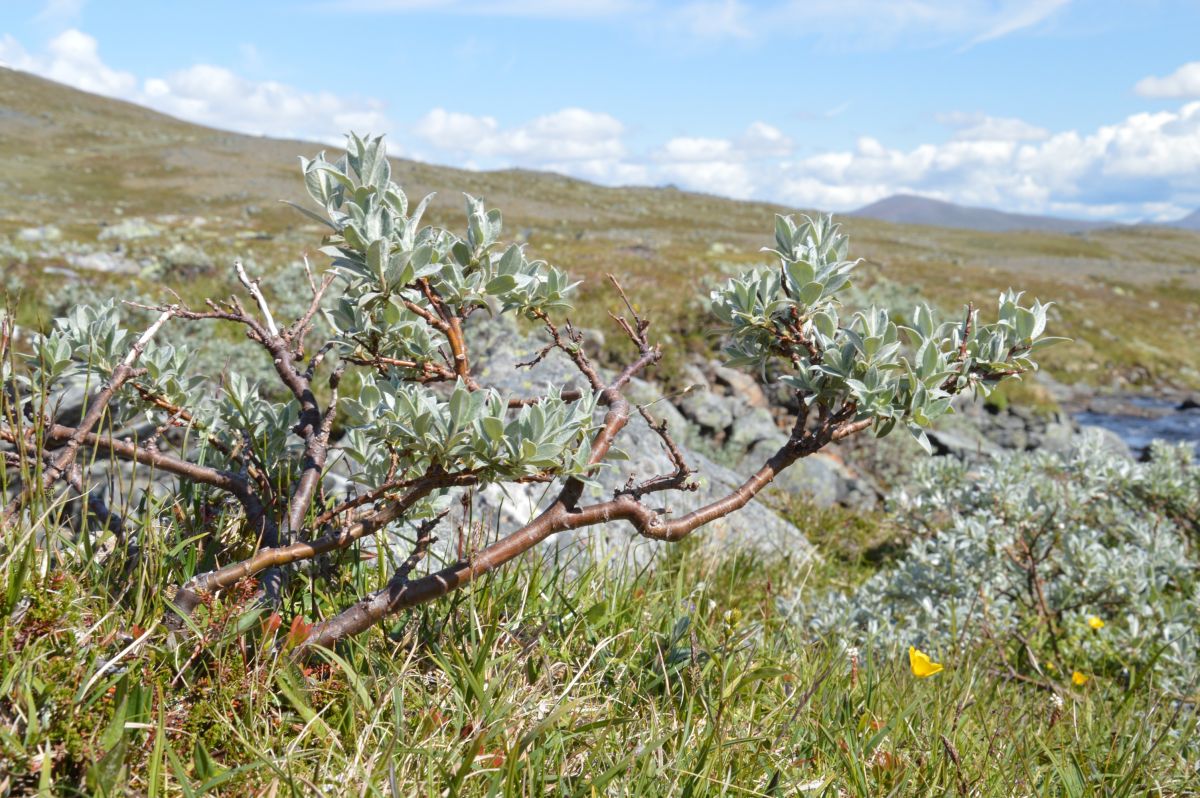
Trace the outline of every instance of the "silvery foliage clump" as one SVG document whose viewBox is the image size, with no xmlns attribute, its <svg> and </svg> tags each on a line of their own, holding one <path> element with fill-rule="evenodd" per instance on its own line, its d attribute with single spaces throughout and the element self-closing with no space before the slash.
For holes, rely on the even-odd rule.
<svg viewBox="0 0 1200 798">
<path fill-rule="evenodd" d="M 356 375 L 354 397 L 342 399 L 338 411 L 346 422 L 340 449 L 353 466 L 353 480 L 367 486 L 440 472 L 475 471 L 483 482 L 514 480 L 546 473 L 587 478 L 595 469 L 588 463 L 590 438 L 596 429 L 594 395 L 572 403 L 551 394 L 516 410 L 509 410 L 507 398 L 490 389 L 470 391 L 460 382 L 446 387 L 427 384 L 431 366 L 449 349 L 447 338 L 420 315 L 435 311 L 419 284 L 425 280 L 456 315 L 501 312 L 539 318 L 568 310 L 573 284 L 562 271 L 539 260 L 529 260 L 521 246 L 500 247 L 501 214 L 468 195 L 466 235 L 420 224 L 430 196 L 411 208 L 404 192 L 393 181 L 381 138 L 364 139 L 351 135 L 347 153 L 335 161 L 301 159 L 306 188 L 326 216 L 299 209 L 331 228 L 323 250 L 338 275 L 321 320 L 333 352 L 345 363 L 371 364 Z M 151 394 L 188 410 L 201 464 L 236 470 L 241 467 L 228 454 L 246 452 L 285 484 L 297 471 L 301 442 L 292 433 L 299 411 L 294 399 L 278 400 L 279 385 L 247 378 L 236 370 L 226 371 L 215 389 L 188 367 L 195 357 L 188 347 L 163 343 L 166 336 L 153 340 L 137 363 L 147 372 L 135 381 L 142 391 L 121 391 L 109 408 L 114 428 L 145 418 L 162 422 L 163 412 L 142 398 Z M 23 394 L 61 397 L 73 383 L 93 391 L 109 378 L 139 334 L 125 323 L 120 302 L 76 306 L 45 333 L 31 336 L 27 375 L 20 375 Z M 410 517 L 430 514 L 444 501 L 444 491 L 415 507 Z"/>
<path fill-rule="evenodd" d="M 1048 306 L 1039 302 L 1023 306 L 1020 293 L 1008 291 L 999 296 L 997 322 L 981 325 L 977 311 L 971 310 L 968 330 L 962 321 L 937 321 L 927 304 L 915 307 L 907 325 L 897 325 L 887 309 L 873 306 L 842 319 L 838 294 L 848 286 L 857 261 L 847 260 L 848 239 L 828 215 L 799 223 L 781 215 L 776 219 L 775 248 L 766 250 L 776 256 L 779 266 L 763 266 L 731 280 L 711 293 L 711 306 L 730 342 L 726 350 L 728 364 L 765 371 L 772 361 L 791 360 L 795 368 L 779 380 L 802 393 L 807 404 L 837 407 L 853 401 L 860 416 L 873 418 L 875 435 L 882 437 L 901 425 L 929 452 L 931 447 L 923 430 L 951 409 L 952 394 L 971 390 L 985 396 L 998 377 L 1036 370 L 1033 352 L 1063 339 L 1044 337 Z M 798 327 L 804 340 L 797 340 L 791 327 Z"/>
<path fill-rule="evenodd" d="M 1200 514 L 1200 470 L 1188 445 L 1155 444 L 1150 462 L 1138 463 L 1105 450 L 1101 437 L 1088 434 L 1072 454 L 1059 456 L 1045 453 L 1011 454 L 977 470 L 946 457 L 919 466 L 914 483 L 893 498 L 897 520 L 916 534 L 898 564 L 876 574 L 851 593 L 796 599 L 788 608 L 797 618 L 819 632 L 838 634 L 852 642 L 899 646 L 916 645 L 945 654 L 961 644 L 992 642 L 1008 652 L 1017 667 L 1033 669 L 1022 640 L 1034 649 L 1042 675 L 1080 672 L 1123 679 L 1150 674 L 1168 691 L 1193 690 L 1200 676 L 1200 569 L 1195 550 Z M 1038 592 L 1030 581 L 1029 555 L 1037 562 Z M 1092 616 L 1105 622 L 1099 631 L 1088 626 Z"/>
<path fill-rule="evenodd" d="M 359 468 L 356 478 L 371 485 L 395 476 L 395 456 L 403 456 L 407 473 L 414 477 L 435 466 L 446 471 L 477 469 L 490 481 L 514 480 L 548 470 L 564 476 L 586 477 L 596 397 L 573 403 L 551 396 L 511 414 L 505 398 L 490 390 L 471 392 L 460 381 L 447 397 L 420 382 L 449 346 L 445 333 L 431 327 L 413 307 L 431 310 L 417 283 L 425 279 L 458 316 L 473 312 L 513 312 L 531 318 L 570 310 L 568 297 L 575 286 L 562 271 L 539 260 L 529 260 L 520 245 L 501 247 L 502 213 L 467 195 L 467 236 L 419 223 L 432 194 L 411 209 L 404 191 L 393 181 L 381 138 L 363 140 L 352 134 L 347 154 L 331 163 L 322 155 L 301 161 L 308 194 L 324 208 L 332 234 L 324 250 L 342 277 L 341 290 L 326 315 L 338 351 L 344 358 L 391 362 L 387 376 L 363 375 L 359 394 L 344 405 L 354 423 L 342 446 Z"/>
<path fill-rule="evenodd" d="M 82 386 L 94 390 L 110 378 L 117 367 L 127 355 L 138 335 L 137 329 L 126 326 L 121 303 L 114 299 L 108 299 L 93 305 L 81 304 L 55 320 L 47 334 L 32 334 L 30 352 L 24 357 L 30 372 L 13 375 L 28 395 L 58 398 L 71 386 Z M 191 372 L 191 353 L 188 348 L 162 343 L 148 347 L 137 364 L 147 372 L 140 382 L 173 403 L 195 405 L 205 379 Z M 111 417 L 117 426 L 133 421 L 142 412 L 150 411 L 136 396 L 120 391 L 109 405 Z"/>
<path fill-rule="evenodd" d="M 528 256 L 521 245 L 501 245 L 502 214 L 467 195 L 465 234 L 421 223 L 430 198 L 413 205 L 392 177 L 382 140 L 351 135 L 344 156 L 301 159 L 304 183 L 320 211 L 296 207 L 329 228 L 322 250 L 336 279 L 323 302 L 321 340 L 309 343 L 325 357 L 322 376 L 345 369 L 336 416 L 340 433 L 327 466 L 346 464 L 357 487 L 369 489 L 434 475 L 468 473 L 482 484 L 570 477 L 595 478 L 589 445 L 598 428 L 595 394 L 570 402 L 549 385 L 543 396 L 509 397 L 475 384 L 467 369 L 448 362 L 462 321 L 472 314 L 509 313 L 542 323 L 569 310 L 573 284 L 561 270 Z M 1021 305 L 1019 293 L 1006 292 L 999 299 L 999 320 L 985 326 L 973 310 L 967 322 L 937 322 L 927 307 L 918 305 L 906 327 L 897 324 L 885 309 L 869 308 L 841 319 L 839 299 L 856 263 L 847 259 L 848 240 L 828 216 L 797 223 L 781 216 L 776 220 L 776 266 L 762 267 L 730 280 L 712 293 L 712 308 L 726 331 L 730 364 L 765 369 L 769 361 L 784 364 L 780 382 L 837 423 L 870 422 L 879 436 L 901 425 L 927 447 L 923 429 L 950 409 L 950 395 L 967 390 L 984 392 L 998 379 L 1036 369 L 1032 353 L 1053 339 L 1043 339 L 1047 305 Z M 187 454 L 205 465 L 254 476 L 277 515 L 302 465 L 298 401 L 280 392 L 278 379 L 256 379 L 234 362 L 215 382 L 197 373 L 195 354 L 166 335 L 152 339 L 137 364 L 144 370 L 110 407 L 112 429 L 143 420 L 164 429 L 186 409 Z M 74 308 L 45 334 L 32 338 L 24 396 L 62 395 L 73 380 L 91 392 L 111 376 L 137 337 L 117 302 Z M 429 515 L 445 505 L 448 494 L 439 489 L 410 509 L 409 519 Z M 263 351 L 247 344 L 247 357 L 270 362 Z"/>
</svg>

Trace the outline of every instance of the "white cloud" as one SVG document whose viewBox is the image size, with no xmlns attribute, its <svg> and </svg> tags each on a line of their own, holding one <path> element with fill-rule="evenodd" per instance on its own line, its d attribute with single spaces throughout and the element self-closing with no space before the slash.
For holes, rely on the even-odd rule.
<svg viewBox="0 0 1200 798">
<path fill-rule="evenodd" d="M 409 128 L 425 160 L 475 168 L 524 167 L 550 170 L 608 184 L 666 184 L 734 197 L 776 200 L 803 207 L 845 210 L 900 192 L 917 193 L 951 201 L 1035 213 L 1055 213 L 1095 218 L 1168 219 L 1200 204 L 1200 100 L 1169 110 L 1139 113 L 1089 131 L 1049 131 L 1020 119 L 954 111 L 936 118 L 951 130 L 945 139 L 900 149 L 872 136 L 861 136 L 851 148 L 804 155 L 784 130 L 760 120 L 729 136 L 683 135 L 631 151 L 626 125 L 610 114 L 581 108 L 564 108 L 517 123 L 434 107 Z M 370 99 L 344 99 L 330 93 L 307 91 L 274 81 L 251 81 L 223 67 L 200 64 L 166 75 L 143 79 L 105 64 L 95 39 L 75 29 L 53 38 L 43 53 L 30 53 L 13 36 L 0 36 L 0 62 L 92 91 L 138 102 L 196 122 L 248 132 L 323 139 L 337 144 L 343 131 L 386 132 L 392 129 L 381 103 Z M 1192 72 L 1185 68 L 1138 91 L 1159 96 L 1184 92 Z"/>
<path fill-rule="evenodd" d="M 751 39 L 755 34 L 755 22 L 748 7 L 738 0 L 697 0 L 682 5 L 668 16 L 668 27 L 681 30 L 697 38 L 706 40 L 730 38 L 737 39 Z"/>
<path fill-rule="evenodd" d="M 81 16 L 82 12 L 87 0 L 46 0 L 41 9 L 34 19 L 35 23 L 51 26 L 59 27 L 70 24 L 75 24 Z"/>
<path fill-rule="evenodd" d="M 994 117 L 979 113 L 951 112 L 935 116 L 939 123 L 956 129 L 954 139 L 965 140 L 1019 141 L 1026 140 L 1042 140 L 1049 137 L 1049 131 L 1016 118 Z"/>
<path fill-rule="evenodd" d="M 344 135 L 352 129 L 362 134 L 384 132 L 390 127 L 382 103 L 372 100 L 347 101 L 330 92 L 306 92 L 275 81 L 256 82 L 245 79 L 222 67 L 199 64 L 160 79 L 146 80 L 144 93 L 151 106 L 176 116 L 201 123 L 250 133 L 292 137 L 308 136 L 335 143 L 342 143 Z"/>
<path fill-rule="evenodd" d="M 32 58 L 17 40 L 10 34 L 4 34 L 0 39 L 0 66 L 23 71 L 34 71 L 29 67 L 32 63 Z"/>
<path fill-rule="evenodd" d="M 751 157 L 782 157 L 790 154 L 793 149 L 793 141 L 777 128 L 760 121 L 756 121 L 749 126 L 739 141 L 739 147 Z"/>
<path fill-rule="evenodd" d="M 742 163 L 726 161 L 687 161 L 683 162 L 664 164 L 656 172 L 659 177 L 659 182 L 671 183 L 687 189 L 741 199 L 748 199 L 755 195 L 756 187 L 749 169 Z"/>
<path fill-rule="evenodd" d="M 275 81 L 249 81 L 222 67 L 198 64 L 166 76 L 139 80 L 135 75 L 108 67 L 100 57 L 97 39 L 76 29 L 68 29 L 51 40 L 43 54 L 31 54 L 9 35 L 0 40 L 0 62 L 87 91 L 139 103 L 189 121 L 254 134 L 315 139 L 340 144 L 346 131 L 383 132 L 391 127 L 381 102 L 370 99 L 344 99 L 330 92 L 307 92 Z"/>
<path fill-rule="evenodd" d="M 1200 61 L 1185 64 L 1169 75 L 1163 77 L 1149 76 L 1138 82 L 1135 86 L 1135 92 L 1141 96 L 1157 98 L 1200 98 Z"/>
<path fill-rule="evenodd" d="M 973 38 L 969 44 L 976 44 L 1000 38 L 1015 32 L 1037 25 L 1068 4 L 1071 0 L 1032 0 L 1032 2 L 1022 2 L 1006 4 L 1000 4 L 1001 8 L 992 16 L 981 14 L 978 19 L 986 20 L 987 27 Z"/>
<path fill-rule="evenodd" d="M 938 115 L 937 120 L 953 130 L 949 138 L 904 149 L 893 147 L 873 136 L 861 136 L 852 148 L 801 156 L 785 132 L 763 121 L 752 122 L 739 136 L 676 136 L 642 155 L 628 151 L 621 122 L 605 114 L 571 108 L 507 128 L 493 118 L 435 109 L 420 120 L 415 130 L 433 149 L 433 160 L 468 160 L 482 168 L 517 165 L 548 169 L 609 184 L 645 183 L 678 185 L 682 188 L 741 198 L 759 198 L 830 210 L 848 210 L 899 192 L 916 193 L 950 201 L 1032 213 L 1055 213 L 1091 218 L 1170 218 L 1175 211 L 1200 204 L 1200 105 L 1199 101 L 1172 111 L 1136 114 L 1090 132 L 1068 130 L 1054 133 L 1020 119 L 959 112 Z"/>
<path fill-rule="evenodd" d="M 622 123 L 610 115 L 577 108 L 568 108 L 538 117 L 524 124 L 504 129 L 493 117 L 477 116 L 435 108 L 420 119 L 414 127 L 414 132 L 434 147 L 443 151 L 461 153 L 507 165 L 514 161 L 530 164 L 566 163 L 621 159 L 625 154 Z"/>
<path fill-rule="evenodd" d="M 676 137 L 667 141 L 653 157 L 660 182 L 670 182 L 685 188 L 744 199 L 762 195 L 771 182 L 770 174 L 778 160 L 791 154 L 793 142 L 780 129 L 761 121 L 755 121 L 737 138 Z"/>
<path fill-rule="evenodd" d="M 784 200 L 801 205 L 843 209 L 894 193 L 911 192 L 962 203 L 991 206 L 1014 211 L 1062 213 L 1131 220 L 1151 216 L 1158 219 L 1170 211 L 1200 204 L 1200 101 L 1174 111 L 1135 114 L 1089 133 L 1066 131 L 1051 135 L 1017 120 L 982 121 L 966 129 L 988 129 L 988 135 L 958 136 L 939 144 L 923 144 L 907 150 L 890 148 L 871 138 L 861 139 L 854 150 L 825 153 L 793 161 L 784 168 L 777 189 Z"/>
<path fill-rule="evenodd" d="M 635 0 L 351 0 L 330 5 L 330 9 L 339 11 L 409 13 L 432 12 L 471 15 L 534 18 L 581 19 L 612 16 L 643 9 L 646 4 Z"/>
<path fill-rule="evenodd" d="M 755 28 L 765 36 L 816 35 L 828 44 L 844 47 L 912 46 L 923 47 L 958 43 L 967 47 L 997 39 L 1041 25 L 1069 4 L 1071 0 L 787 0 L 766 8 L 758 14 Z"/>
<path fill-rule="evenodd" d="M 728 160 L 734 157 L 733 145 L 731 141 L 722 139 L 687 137 L 677 137 L 666 142 L 658 156 L 660 161 L 679 163 L 699 162 L 719 160 Z"/>
<path fill-rule="evenodd" d="M 51 40 L 44 55 L 34 55 L 25 50 L 19 42 L 7 34 L 0 42 L 0 62 L 16 69 L 33 73 L 89 92 L 132 100 L 139 82 L 133 74 L 112 69 L 103 63 L 99 56 L 97 43 L 94 38 L 77 30 L 68 29 Z"/>
<path fill-rule="evenodd" d="M 702 42 L 731 39 L 818 37 L 829 43 L 852 47 L 883 45 L 925 46 L 951 44 L 971 46 L 1039 26 L 1072 0 L 422 0 L 347 0 L 325 3 L 325 7 L 336 12 L 385 13 L 424 13 L 568 20 L 617 19 Z"/>
</svg>

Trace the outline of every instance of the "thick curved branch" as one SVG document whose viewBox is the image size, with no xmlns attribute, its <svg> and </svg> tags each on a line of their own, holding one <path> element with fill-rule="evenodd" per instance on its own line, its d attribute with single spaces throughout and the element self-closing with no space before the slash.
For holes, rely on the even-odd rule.
<svg viewBox="0 0 1200 798">
<path fill-rule="evenodd" d="M 155 450 L 146 449 L 131 442 L 88 431 L 79 438 L 80 443 L 101 454 L 154 467 L 159 470 L 199 483 L 206 484 L 235 494 L 245 485 L 236 474 L 206 466 L 199 465 Z M 55 424 L 47 429 L 45 435 L 47 442 L 67 442 L 79 432 L 77 428 Z M 16 444 L 20 437 L 7 427 L 0 427 L 0 440 Z M 31 433 L 26 433 L 24 437 L 28 443 Z"/>
<path fill-rule="evenodd" d="M 417 580 L 393 578 L 385 587 L 361 600 L 338 615 L 314 626 L 302 649 L 331 646 L 344 637 L 360 633 L 391 614 L 441 597 L 506 564 L 556 533 L 622 520 L 631 523 L 640 535 L 664 541 L 678 541 L 712 520 L 728 515 L 744 506 L 788 466 L 832 441 L 838 440 L 870 427 L 870 419 L 856 421 L 844 421 L 801 439 L 790 439 L 757 473 L 728 495 L 673 521 L 663 522 L 660 514 L 627 495 L 583 508 L 576 507 L 584 485 L 574 478 L 568 481 L 553 504 L 529 524 L 475 554 L 468 560 L 459 562 Z M 617 435 L 630 420 L 628 402 L 623 398 L 614 402 L 593 445 L 591 462 L 601 462 Z"/>
</svg>

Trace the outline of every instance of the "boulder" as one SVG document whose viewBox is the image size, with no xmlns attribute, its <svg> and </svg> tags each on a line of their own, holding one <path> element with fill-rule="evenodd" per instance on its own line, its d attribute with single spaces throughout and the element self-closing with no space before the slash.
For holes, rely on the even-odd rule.
<svg viewBox="0 0 1200 798">
<path fill-rule="evenodd" d="M 80 255 L 68 255 L 67 260 L 73 267 L 96 272 L 128 274 L 135 274 L 141 271 L 139 264 L 118 252 L 94 252 Z"/>
<path fill-rule="evenodd" d="M 703 433 L 716 437 L 723 436 L 726 430 L 734 424 L 734 407 L 736 403 L 705 388 L 691 390 L 679 397 L 676 404 L 681 413 L 691 421 L 701 428 Z"/>
<path fill-rule="evenodd" d="M 1073 445 L 1077 447 L 1084 436 L 1091 436 L 1099 440 L 1100 446 L 1103 450 L 1116 456 L 1133 459 L 1133 454 L 1129 446 L 1116 432 L 1103 427 L 1088 425 L 1083 425 L 1073 439 Z"/>
<path fill-rule="evenodd" d="M 771 556 L 811 557 L 812 547 L 802 534 L 790 523 L 756 499 L 734 513 L 714 521 L 693 533 L 702 549 L 715 552 L 739 546 Z M 586 489 L 584 502 L 591 503 L 607 500 L 632 477 L 636 482 L 674 470 L 661 442 L 639 415 L 633 419 L 618 443 L 629 458 L 601 471 L 595 480 L 600 484 Z M 560 534 L 546 543 L 556 555 L 582 546 L 596 561 L 642 566 L 670 544 L 641 538 L 624 521 L 611 524 Z M 745 481 L 743 476 L 681 446 L 699 488 L 692 492 L 672 491 L 649 495 L 644 501 L 648 506 L 662 509 L 675 519 L 730 493 Z M 477 495 L 476 510 L 497 521 L 490 527 L 510 531 L 531 520 L 556 494 L 542 485 L 521 486 L 491 487 Z"/>
<path fill-rule="evenodd" d="M 139 217 L 133 217 L 103 228 L 98 235 L 98 240 L 108 240 L 113 239 L 124 241 L 153 237 L 162 233 L 162 228 Z"/>
<path fill-rule="evenodd" d="M 695 492 L 670 491 L 646 497 L 647 506 L 663 508 L 676 518 L 734 491 L 746 478 L 686 446 L 697 435 L 695 424 L 726 429 L 733 423 L 733 399 L 702 390 L 693 391 L 681 398 L 695 395 L 712 401 L 674 406 L 654 383 L 634 378 L 625 392 L 631 402 L 645 406 L 657 420 L 665 420 L 700 486 Z M 515 364 L 529 359 L 543 344 L 537 337 L 520 335 L 510 321 L 497 319 L 474 325 L 470 332 L 477 379 L 481 384 L 496 387 L 509 395 L 531 395 L 551 386 L 585 388 L 573 364 L 561 352 L 553 351 L 533 369 L 515 369 Z M 793 526 L 759 501 L 753 501 L 733 515 L 714 521 L 694 534 L 704 548 L 743 546 L 775 556 L 784 555 L 809 556 L 813 548 Z M 614 461 L 595 476 L 596 486 L 587 487 L 584 502 L 605 501 L 632 477 L 636 482 L 674 471 L 664 445 L 639 414 L 635 414 L 616 443 L 627 459 Z M 582 549 L 589 553 L 589 560 L 643 565 L 670 544 L 641 538 L 624 522 L 560 534 L 546 543 L 554 557 Z M 475 495 L 475 519 L 483 519 L 491 533 L 512 531 L 532 519 L 557 493 L 555 486 L 533 485 L 492 486 Z M 744 423 L 741 441 L 755 440 L 774 424 L 766 410 L 753 414 L 754 423 Z M 448 528 L 440 536 L 444 542 L 455 539 L 457 533 Z M 703 380 L 702 372 L 685 375 L 685 379 Z"/>
<path fill-rule="evenodd" d="M 1001 452 L 1001 448 L 976 430 L 965 429 L 961 426 L 957 429 L 939 426 L 926 430 L 926 434 L 932 446 L 934 454 L 938 456 L 950 456 L 966 462 L 976 462 L 992 458 Z"/>
<path fill-rule="evenodd" d="M 836 454 L 830 451 L 821 451 L 800 459 L 776 477 L 770 490 L 805 496 L 816 505 L 823 507 L 842 505 L 864 509 L 874 507 L 882 497 L 882 492 L 870 479 L 851 468 Z M 738 471 L 747 477 L 759 469 L 787 441 L 787 435 L 778 431 L 775 437 L 761 440 L 751 449 L 738 465 Z"/>
<path fill-rule="evenodd" d="M 773 442 L 780 439 L 781 432 L 769 410 L 762 407 L 755 407 L 741 413 L 734 414 L 731 424 L 731 430 L 724 443 L 731 459 L 735 461 L 740 460 L 761 441 Z"/>
<path fill-rule="evenodd" d="M 56 241 L 62 238 L 62 231 L 54 225 L 49 224 L 44 226 L 25 228 L 20 230 L 17 235 L 18 240 L 25 242 L 33 242 L 37 243 L 41 242 Z"/>
<path fill-rule="evenodd" d="M 1043 449 L 1054 453 L 1065 454 L 1073 449 L 1078 433 L 1075 425 L 1069 418 L 1060 414 L 1055 414 L 1053 418 L 1046 421 L 1040 428 L 1036 427 L 1030 428 L 1030 448 Z"/>
<path fill-rule="evenodd" d="M 746 405 L 753 408 L 767 408 L 769 404 L 765 394 L 756 380 L 750 375 L 742 371 L 723 366 L 717 366 L 713 372 L 714 381 L 726 389 L 728 393 L 739 399 Z"/>
</svg>

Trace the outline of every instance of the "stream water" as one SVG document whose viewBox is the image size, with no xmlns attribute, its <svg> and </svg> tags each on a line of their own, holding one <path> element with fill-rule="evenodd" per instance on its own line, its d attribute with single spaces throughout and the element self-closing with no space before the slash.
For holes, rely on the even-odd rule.
<svg viewBox="0 0 1200 798">
<path fill-rule="evenodd" d="M 1147 397 L 1133 397 L 1128 403 L 1139 410 L 1137 414 L 1110 413 L 1087 411 L 1078 412 L 1073 416 L 1081 424 L 1103 427 L 1114 432 L 1124 440 L 1137 457 L 1143 455 L 1153 439 L 1161 439 L 1170 442 L 1190 442 L 1200 455 L 1200 409 L 1179 410 L 1175 402 Z"/>
</svg>

